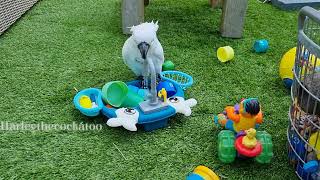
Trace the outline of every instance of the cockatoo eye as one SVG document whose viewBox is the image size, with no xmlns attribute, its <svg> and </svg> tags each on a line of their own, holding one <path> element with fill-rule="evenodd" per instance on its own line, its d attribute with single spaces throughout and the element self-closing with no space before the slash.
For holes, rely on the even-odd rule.
<svg viewBox="0 0 320 180">
<path fill-rule="evenodd" d="M 134 43 L 137 45 L 141 43 L 141 41 L 139 41 L 134 38 L 133 39 Z M 149 44 L 150 45 L 152 45 L 155 39 L 152 39 L 152 40 L 148 42 L 149 41 L 143 41 Z"/>
<path fill-rule="evenodd" d="M 126 108 L 124 111 L 126 114 L 131 115 L 135 114 L 136 112 L 136 110 L 132 108 Z"/>
<path fill-rule="evenodd" d="M 140 43 L 141 42 L 139 42 L 135 39 L 133 38 L 134 43 L 137 45 Z"/>
<path fill-rule="evenodd" d="M 180 100 L 176 97 L 173 97 L 169 98 L 169 101 L 172 103 L 178 103 L 179 101 Z"/>
<path fill-rule="evenodd" d="M 153 45 L 154 40 L 153 38 L 149 43 L 151 47 L 152 43 Z"/>
</svg>

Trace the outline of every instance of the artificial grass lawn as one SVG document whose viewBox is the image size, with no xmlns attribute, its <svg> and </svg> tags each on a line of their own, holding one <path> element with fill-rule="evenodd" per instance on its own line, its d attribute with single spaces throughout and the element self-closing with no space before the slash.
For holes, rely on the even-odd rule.
<svg viewBox="0 0 320 180">
<path fill-rule="evenodd" d="M 270 5 L 251 0 L 248 8 L 243 39 L 234 40 L 220 37 L 218 31 L 221 9 L 209 9 L 207 0 L 153 0 L 146 10 L 146 20 L 159 20 L 160 28 L 158 34 L 165 51 L 165 58 L 173 61 L 178 69 L 194 76 L 195 84 L 187 92 L 187 96 L 198 99 L 198 104 L 194 109 L 191 117 L 178 116 L 171 120 L 169 128 L 148 132 L 141 131 L 132 133 L 120 128 L 110 128 L 106 126 L 100 131 L 51 131 L 47 132 L 35 131 L 10 132 L 0 131 L 0 178 L 15 178 L 108 179 L 182 179 L 198 165 L 202 164 L 211 168 L 219 174 L 232 179 L 288 179 L 296 176 L 287 161 L 286 130 L 288 123 L 287 116 L 290 99 L 289 93 L 283 86 L 278 76 L 278 64 L 283 53 L 296 44 L 297 12 L 289 12 L 281 11 Z M 114 80 L 130 80 L 135 77 L 122 61 L 121 52 L 122 46 L 127 37 L 121 33 L 120 12 L 120 1 L 112 0 L 45 0 L 40 2 L 0 38 L 0 93 L 0 120 L 18 123 L 22 121 L 32 123 L 99 123 L 104 124 L 102 117 L 94 118 L 86 118 L 75 109 L 72 102 L 75 92 L 73 88 L 102 87 L 104 83 Z M 251 161 L 238 161 L 229 165 L 222 164 L 217 158 L 217 136 L 220 131 L 212 126 L 212 115 L 221 112 L 226 105 L 234 104 L 243 97 L 258 97 L 262 103 L 266 121 L 260 128 L 269 132 L 273 137 L 275 157 L 270 165 L 260 165 Z M 225 64 L 219 63 L 215 54 L 217 47 L 231 45 L 236 51 L 235 61 Z M 254 54 L 251 49 L 255 39 L 268 39 L 271 47 L 266 54 Z M 119 148 L 126 158 L 122 157 L 113 143 Z"/>
</svg>

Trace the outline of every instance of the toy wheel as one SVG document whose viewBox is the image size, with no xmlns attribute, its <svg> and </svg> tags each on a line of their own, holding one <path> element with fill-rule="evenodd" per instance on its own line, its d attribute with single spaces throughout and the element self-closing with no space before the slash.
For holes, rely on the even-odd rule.
<svg viewBox="0 0 320 180">
<path fill-rule="evenodd" d="M 222 161 L 224 163 L 230 163 L 234 161 L 236 156 L 236 151 L 234 146 L 235 138 L 234 132 L 227 130 L 223 130 L 219 133 L 218 138 L 218 154 L 220 161 Z"/>
<path fill-rule="evenodd" d="M 258 131 L 256 136 L 258 140 L 259 140 L 262 145 L 262 153 L 254 159 L 256 160 L 256 161 L 263 164 L 267 163 L 271 163 L 270 162 L 273 156 L 273 146 L 272 139 L 271 135 L 264 131 Z"/>
</svg>

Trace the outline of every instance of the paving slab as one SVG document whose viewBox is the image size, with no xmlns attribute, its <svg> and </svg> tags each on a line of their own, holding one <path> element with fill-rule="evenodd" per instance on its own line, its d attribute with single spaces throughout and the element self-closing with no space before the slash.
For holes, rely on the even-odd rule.
<svg viewBox="0 0 320 180">
<path fill-rule="evenodd" d="M 271 0 L 272 4 L 281 9 L 286 10 L 292 10 L 299 9 L 305 6 L 318 7 L 320 7 L 320 0 Z"/>
</svg>

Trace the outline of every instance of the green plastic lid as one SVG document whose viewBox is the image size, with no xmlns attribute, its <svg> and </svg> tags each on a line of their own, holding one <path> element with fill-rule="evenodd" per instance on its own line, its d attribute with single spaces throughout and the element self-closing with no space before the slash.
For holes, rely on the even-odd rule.
<svg viewBox="0 0 320 180">
<path fill-rule="evenodd" d="M 173 62 L 169 60 L 166 60 L 162 66 L 162 70 L 164 71 L 173 70 L 175 69 L 175 66 Z"/>
</svg>

